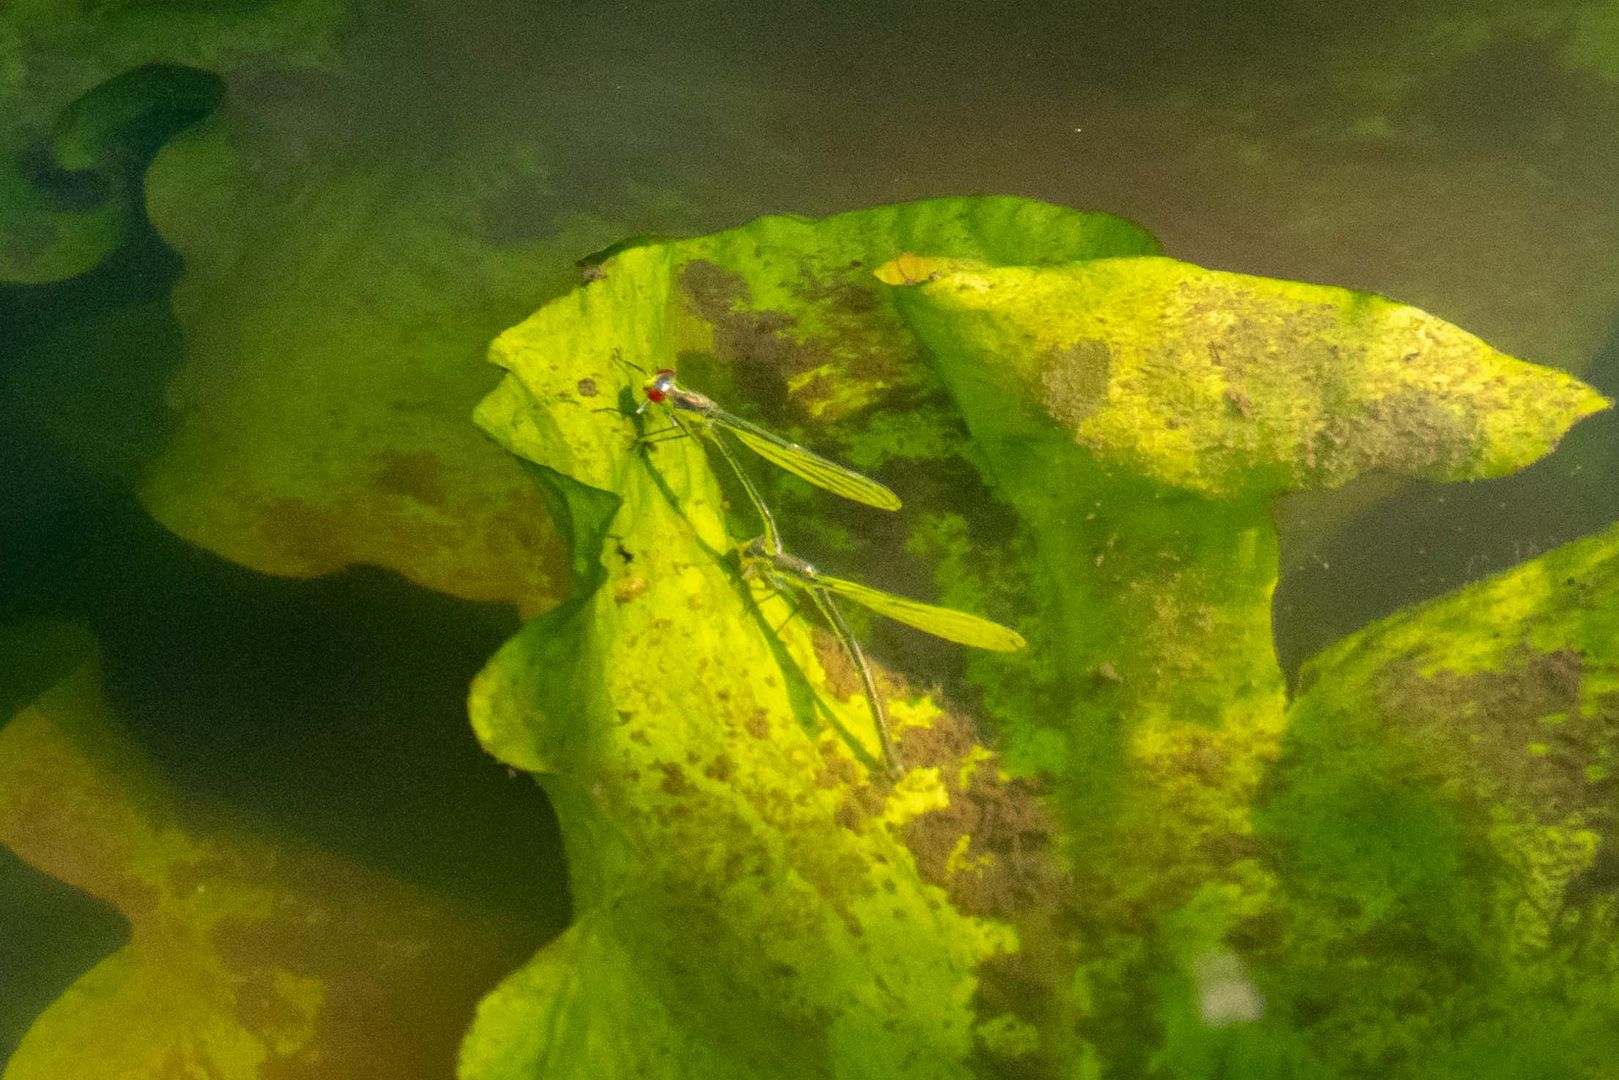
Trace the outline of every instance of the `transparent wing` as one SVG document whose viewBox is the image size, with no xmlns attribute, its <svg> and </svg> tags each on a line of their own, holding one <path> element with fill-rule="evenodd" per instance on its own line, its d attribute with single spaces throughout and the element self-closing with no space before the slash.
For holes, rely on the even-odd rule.
<svg viewBox="0 0 1619 1080">
<path fill-rule="evenodd" d="M 1025 648 L 1027 643 L 1016 631 L 986 619 L 957 610 L 931 605 L 885 592 L 848 580 L 817 575 L 812 579 L 804 579 L 804 583 L 812 588 L 817 586 L 879 614 L 941 638 L 962 644 L 995 651 L 1011 652 Z"/>
<path fill-rule="evenodd" d="M 898 510 L 901 500 L 887 487 L 859 473 L 831 461 L 795 443 L 790 442 L 749 422 L 716 408 L 708 417 L 736 436 L 739 441 L 761 457 L 817 486 L 845 498 L 885 510 Z"/>
</svg>

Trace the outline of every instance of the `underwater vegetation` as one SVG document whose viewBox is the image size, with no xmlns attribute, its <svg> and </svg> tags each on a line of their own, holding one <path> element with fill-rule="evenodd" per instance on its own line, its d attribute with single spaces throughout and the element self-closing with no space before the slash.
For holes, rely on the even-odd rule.
<svg viewBox="0 0 1619 1080">
<path fill-rule="evenodd" d="M 174 791 L 133 741 L 106 697 L 97 643 L 84 629 L 62 623 L 25 623 L 0 633 L 0 665 L 7 721 L 0 731 L 0 841 L 30 864 L 114 907 L 130 924 L 128 942 L 78 979 L 32 1026 L 4 1072 L 8 1080 L 78 1076 L 288 1075 L 339 1076 L 415 1075 L 435 1062 L 444 1070 L 478 994 L 516 959 L 528 933 L 522 924 L 399 882 L 381 873 L 243 824 L 224 809 Z"/>
<path fill-rule="evenodd" d="M 9 467 L 10 440 L 93 473 L 151 527 L 277 586 L 236 619 L 272 614 L 308 580 L 360 565 L 404 593 L 467 605 L 460 619 L 387 615 L 430 644 L 343 669 L 382 624 L 357 620 L 315 643 L 348 685 L 289 731 L 333 727 L 251 783 L 174 771 L 118 683 L 117 622 L 20 621 L 59 581 L 0 596 L 0 865 L 72 891 L 110 927 L 0 1018 L 4 1080 L 111 1077 L 1487 1077 L 1610 1076 L 1618 1038 L 1614 744 L 1619 533 L 1609 530 L 1367 627 L 1319 653 L 1289 687 L 1274 653 L 1275 499 L 1377 476 L 1466 484 L 1542 460 L 1603 398 L 1570 377 L 1507 357 L 1452 324 L 1376 295 L 1208 270 L 1173 258 L 1131 221 L 1017 198 L 935 199 L 819 219 L 774 217 L 687 240 L 775 205 L 838 207 L 955 188 L 1101 192 L 1212 262 L 1293 275 L 1281 235 L 1363 252 L 1306 277 L 1371 281 L 1570 367 L 1611 307 L 1611 208 L 1570 182 L 1612 163 L 1601 98 L 1565 110 L 1557 76 L 1614 80 L 1615 4 L 1418 6 L 1316 22 L 1329 47 L 1116 95 L 1096 113 L 1129 173 L 1049 142 L 1021 54 L 1048 26 L 972 50 L 1014 117 L 985 108 L 957 141 L 1008 147 L 1002 173 L 951 173 L 934 146 L 890 146 L 899 123 L 931 129 L 966 80 L 925 33 L 937 13 L 873 30 L 844 60 L 888 79 L 878 155 L 839 130 L 831 177 L 793 188 L 759 162 L 806 163 L 766 95 L 869 104 L 790 77 L 765 26 L 770 77 L 693 75 L 736 43 L 700 24 L 647 79 L 624 78 L 611 23 L 514 14 L 524 5 L 272 0 L 220 5 L 18 0 L 0 22 L 0 514 L 19 488 L 53 503 L 50 474 Z M 423 653 L 483 653 L 517 626 L 470 689 L 471 724 L 510 790 L 544 787 L 566 832 L 574 919 L 491 902 L 450 858 L 428 874 L 342 843 L 354 821 L 278 816 L 231 785 L 312 803 L 319 782 L 368 772 L 372 800 L 432 803 L 461 775 L 435 758 L 439 786 L 392 775 L 332 715 L 348 707 L 385 737 L 425 685 Z M 639 405 L 660 368 L 775 441 L 704 443 L 662 437 Z M 310 701 L 194 667 L 254 638 L 165 671 L 199 698 L 264 695 L 197 742 L 245 745 L 249 720 Z M 162 579 L 104 598 L 129 552 L 91 542 L 98 566 L 78 596 L 161 622 Z M 140 296 L 69 311 L 87 276 L 153 257 Z M 501 815 L 511 872 L 565 890 L 517 815 Z M 1123 46 L 1102 26 L 1084 32 L 1143 85 L 1155 54 Z M 1501 76 L 1513 33 L 1545 43 L 1516 82 Z M 1241 20 L 1200 16 L 1233 55 Z M 828 29 L 796 16 L 790 37 L 814 49 Z M 28 944 L 0 933 L 0 998 L 10 963 Z M 1510 247 L 1549 256 L 1475 272 Z M 728 144 L 685 98 L 713 98 Z M 0 591 L 20 577 L 0 536 Z M 1289 67 L 1327 73 L 1295 95 Z M 1135 185 L 1189 193 L 1123 202 Z M 43 296 L 63 317 L 21 318 Z M 1499 152 L 1524 139 L 1532 169 Z M 1347 114 L 1322 108 L 1353 82 Z M 1465 243 L 1433 239 L 1468 218 Z M 191 605 L 236 603 L 203 587 Z"/>
<path fill-rule="evenodd" d="M 573 552 L 571 597 L 509 641 L 472 687 L 471 719 L 491 754 L 538 777 L 559 811 L 573 875 L 576 923 L 484 1001 L 463 1049 L 463 1076 L 1431 1075 L 1507 1039 L 1527 1000 L 1604 983 L 1612 971 L 1562 965 L 1548 927 L 1530 929 L 1501 862 L 1457 862 L 1488 839 L 1436 778 L 1403 799 L 1365 797 L 1365 782 L 1313 764 L 1311 732 L 1345 727 L 1314 720 L 1335 653 L 1316 661 L 1310 691 L 1289 705 L 1270 639 L 1269 600 L 1277 572 L 1271 502 L 1286 491 L 1335 486 L 1374 470 L 1449 481 L 1501 475 L 1545 455 L 1572 423 L 1607 403 L 1573 378 L 1509 358 L 1442 320 L 1374 295 L 1206 270 L 1159 256 L 1154 238 L 1127 222 L 1018 199 L 919 202 L 823 219 L 769 218 L 714 236 L 630 247 L 496 342 L 491 356 L 509 373 L 476 413 L 482 427 L 527 462 Z M 870 766 L 878 739 L 834 644 L 742 579 L 733 548 L 760 530 L 753 492 L 712 466 L 700 439 L 645 442 L 633 416 L 642 374 L 663 367 L 780 432 L 816 431 L 815 447 L 899 492 L 905 506 L 891 515 L 845 506 L 774 470 L 753 476 L 788 532 L 816 546 L 816 562 L 1017 626 L 1031 647 L 1004 657 L 923 652 L 938 683 L 913 686 L 896 667 L 877 671 L 904 771 L 894 780 Z M 1596 858 L 1588 821 L 1559 818 L 1557 839 L 1512 834 L 1533 896 L 1552 896 Z M 1527 638 L 1546 631 L 1533 602 L 1501 611 L 1491 583 L 1405 617 L 1444 626 L 1474 611 L 1480 635 Z M 1497 694 L 1533 656 L 1502 647 L 1472 662 L 1490 673 L 1472 707 L 1532 729 L 1543 703 Z M 1534 1060 L 1580 1065 L 1580 1036 L 1610 1021 L 1598 999 Z M 1413 988 L 1377 953 L 1386 934 L 1414 954 L 1406 980 L 1440 979 L 1431 955 L 1457 957 L 1449 984 Z M 1393 732 L 1373 728 L 1362 752 L 1399 754 Z M 1576 611 L 1602 611 L 1588 563 Z M 1598 689 L 1576 669 L 1557 708 Z M 1565 751 L 1604 774 L 1595 741 Z M 1566 646 L 1600 668 L 1604 642 Z M 1545 739 L 1511 747 L 1530 768 Z M 1387 767 L 1356 763 L 1368 779 L 1395 782 Z M 1501 958 L 1500 979 L 1478 978 L 1485 956 Z"/>
<path fill-rule="evenodd" d="M 1509 358 L 1441 319 L 1376 295 L 1205 269 L 1164 257 L 1151 234 L 1123 219 L 1011 197 L 909 202 L 817 220 L 775 216 L 708 236 L 627 244 L 492 344 L 503 378 L 476 408 L 475 423 L 511 454 L 550 535 L 564 593 L 502 646 L 470 687 L 470 722 L 488 754 L 538 780 L 556 809 L 567 850 L 574 922 L 534 956 L 522 923 L 346 862 L 174 792 L 125 733 L 102 692 L 96 644 L 82 628 L 45 622 L 11 627 L 0 646 L 9 673 L 0 741 L 0 839 L 27 862 L 105 901 L 128 919 L 130 940 L 46 1008 L 7 1065 L 5 1077 L 441 1075 L 457 1051 L 462 1080 L 573 1077 L 1353 1077 L 1594 1075 L 1616 1026 L 1612 828 L 1618 533 L 1588 539 L 1365 629 L 1312 660 L 1291 701 L 1271 641 L 1275 498 L 1380 472 L 1451 482 L 1498 476 L 1536 461 L 1606 400 L 1571 376 Z M 958 617 L 954 639 L 1008 651 L 968 650 L 848 612 L 828 627 L 792 610 L 793 589 L 816 582 L 785 549 L 852 585 Z M 641 402 L 675 389 L 678 370 L 690 413 L 764 459 L 656 433 Z"/>
</svg>

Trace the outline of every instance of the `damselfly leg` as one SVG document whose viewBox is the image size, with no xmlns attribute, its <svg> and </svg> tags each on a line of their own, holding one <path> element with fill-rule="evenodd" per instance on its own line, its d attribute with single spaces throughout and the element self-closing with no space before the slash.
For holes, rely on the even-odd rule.
<svg viewBox="0 0 1619 1080">
<path fill-rule="evenodd" d="M 824 575 L 806 561 L 784 551 L 777 533 L 772 532 L 743 547 L 742 558 L 745 576 L 759 578 L 779 590 L 796 588 L 808 596 L 844 649 L 860 675 L 890 768 L 901 767 L 889 733 L 886 711 L 869 666 L 836 601 L 848 599 L 872 611 L 944 639 L 994 651 L 1014 651 L 1026 647 L 1026 642 L 1017 631 L 969 613 L 916 601 L 844 579 Z"/>
<path fill-rule="evenodd" d="M 765 549 L 766 539 L 761 537 L 742 549 L 743 577 L 761 580 L 777 593 L 785 594 L 796 588 L 811 600 L 859 676 L 877 734 L 886 771 L 894 779 L 903 774 L 904 768 L 891 736 L 886 708 L 870 666 L 858 641 L 832 598 L 821 590 L 777 571 L 778 559 L 793 559 L 779 551 L 779 539 L 774 543 L 775 555 L 755 554 Z"/>
</svg>

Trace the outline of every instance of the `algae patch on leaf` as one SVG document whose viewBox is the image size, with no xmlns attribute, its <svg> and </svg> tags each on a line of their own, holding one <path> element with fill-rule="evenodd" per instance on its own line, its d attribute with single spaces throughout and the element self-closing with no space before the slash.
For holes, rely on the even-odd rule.
<svg viewBox="0 0 1619 1080">
<path fill-rule="evenodd" d="M 775 410 L 771 423 L 864 430 L 879 403 L 925 392 L 910 338 L 869 268 L 910 247 L 973 258 L 1072 259 L 1109 250 L 1153 250 L 1150 238 L 1119 221 L 1014 199 L 960 199 L 891 206 L 827 219 L 770 218 L 709 238 L 632 247 L 605 261 L 597 278 L 501 336 L 491 355 L 509 374 L 476 413 L 482 427 L 533 466 L 574 542 L 574 598 L 524 627 L 474 683 L 471 706 L 475 730 L 496 757 L 537 773 L 559 811 L 574 876 L 579 923 L 487 999 L 462 1051 L 464 1078 L 601 1076 L 603 1069 L 671 1077 L 974 1075 L 979 1053 L 1030 1058 L 1046 1052 L 1018 1002 L 975 998 L 993 960 L 1018 953 L 1016 919 L 1059 880 L 1032 785 L 1008 784 L 963 717 L 952 718 L 926 695 L 893 695 L 901 745 L 914 747 L 916 767 L 892 785 L 875 765 L 876 738 L 862 699 L 827 669 L 814 632 L 783 603 L 740 582 L 732 547 L 758 525 L 728 505 L 699 440 L 638 443 L 632 409 L 644 371 L 675 365 L 731 408 Z M 840 520 L 803 492 L 783 526 L 790 540 Z M 919 447 L 871 439 L 862 468 L 901 460 Z M 1027 839 L 1027 854 L 974 845 L 1000 828 Z"/>
<path fill-rule="evenodd" d="M 1452 325 L 1379 296 L 1212 271 L 1158 257 L 1127 257 L 1039 267 L 987 267 L 915 259 L 878 269 L 966 423 L 985 481 L 1019 516 L 1030 594 L 1046 601 L 1031 638 L 1042 665 L 990 688 L 1008 761 L 1049 774 L 1062 804 L 1075 875 L 1073 901 L 1092 951 L 1079 962 L 1096 1023 L 1105 1027 L 1115 1068 L 1147 1068 L 1144 1049 L 1163 1035 L 1139 1010 L 1142 980 L 1169 978 L 1182 1005 L 1165 1004 L 1164 1025 L 1192 1008 L 1191 972 L 1164 973 L 1165 936 L 1180 922 L 1202 927 L 1204 953 L 1248 950 L 1286 910 L 1252 813 L 1287 726 L 1285 692 L 1271 642 L 1270 597 L 1278 572 L 1271 501 L 1288 490 L 1337 485 L 1373 469 L 1451 481 L 1499 474 L 1549 452 L 1568 426 L 1607 403 L 1572 377 L 1503 356 Z M 1414 803 L 1405 818 L 1412 836 L 1444 836 Z M 1298 1047 L 1292 1036 L 1277 1030 L 1277 1046 Z"/>
<path fill-rule="evenodd" d="M 477 995 L 513 961 L 530 936 L 520 927 L 287 840 L 226 823 L 220 808 L 202 808 L 170 789 L 128 736 L 103 693 L 97 647 L 88 632 L 55 624 L 29 624 L 0 633 L 0 672 L 26 691 L 8 702 L 0 734 L 0 840 L 33 866 L 114 905 L 130 924 L 130 942 L 82 976 L 36 1020 L 6 1067 L 5 1080 L 51 1080 L 202 1075 L 228 1077 L 443 1077 Z"/>
<path fill-rule="evenodd" d="M 1486 1047 L 1510 1043 L 1537 1046 L 1538 1075 L 1581 1075 L 1607 1061 L 1592 1033 L 1613 1028 L 1612 983 L 1619 966 L 1610 931 L 1619 903 L 1615 888 L 1615 781 L 1619 752 L 1619 532 L 1613 529 L 1363 629 L 1311 661 L 1260 816 L 1264 833 L 1279 846 L 1281 877 L 1291 915 L 1284 934 L 1267 947 L 1290 1006 L 1323 1016 L 1313 1037 L 1322 1051 L 1359 1069 L 1398 1075 L 1456 1075 Z"/>
</svg>

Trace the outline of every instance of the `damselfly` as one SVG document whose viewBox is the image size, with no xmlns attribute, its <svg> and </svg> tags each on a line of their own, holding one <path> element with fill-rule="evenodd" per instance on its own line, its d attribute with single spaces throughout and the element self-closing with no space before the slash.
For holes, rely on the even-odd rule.
<svg viewBox="0 0 1619 1080">
<path fill-rule="evenodd" d="M 1018 632 L 987 619 L 957 610 L 928 604 L 873 588 L 860 583 L 823 574 L 808 562 L 774 547 L 767 537 L 749 542 L 744 551 L 744 565 L 766 570 L 807 590 L 821 590 L 852 601 L 874 612 L 945 640 L 993 651 L 1010 652 L 1025 649 L 1027 642 Z"/>
<path fill-rule="evenodd" d="M 822 574 L 810 563 L 783 550 L 767 509 L 759 505 L 768 533 L 743 547 L 741 557 L 744 577 L 759 579 L 780 593 L 794 588 L 807 595 L 841 645 L 859 674 L 890 773 L 903 769 L 891 737 L 885 707 L 864 653 L 834 598 L 847 599 L 877 613 L 947 640 L 994 651 L 1014 651 L 1026 647 L 1026 642 L 1018 632 L 978 616 L 901 597 L 859 583 Z"/>
<path fill-rule="evenodd" d="M 684 432 L 689 419 L 714 442 L 722 446 L 717 429 L 723 429 L 759 456 L 817 486 L 848 499 L 886 510 L 897 510 L 901 505 L 900 499 L 884 485 L 722 409 L 707 396 L 679 385 L 673 370 L 665 368 L 657 371 L 642 387 L 646 399 L 637 410 L 638 414 L 653 404 L 664 407 L 673 423 Z"/>
</svg>

